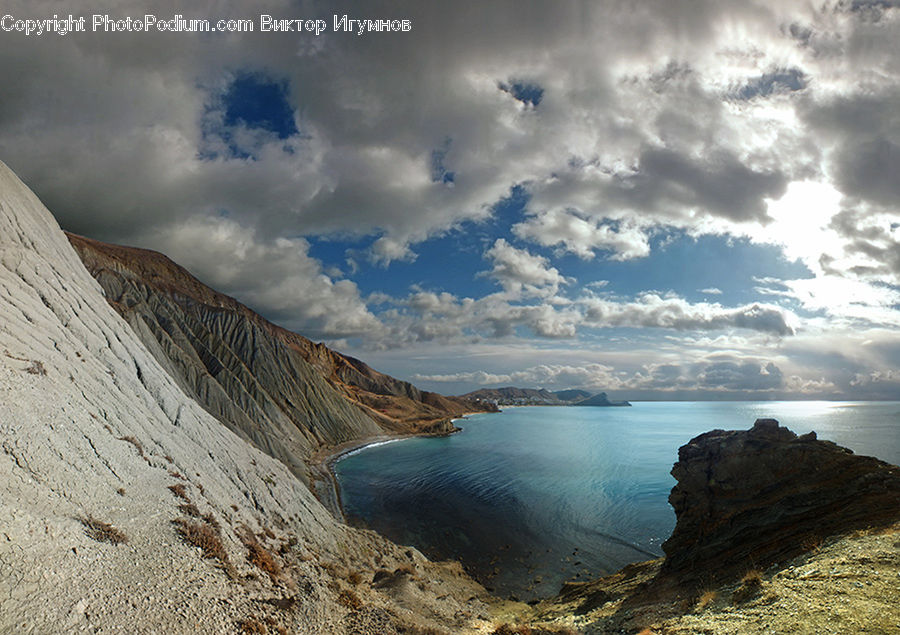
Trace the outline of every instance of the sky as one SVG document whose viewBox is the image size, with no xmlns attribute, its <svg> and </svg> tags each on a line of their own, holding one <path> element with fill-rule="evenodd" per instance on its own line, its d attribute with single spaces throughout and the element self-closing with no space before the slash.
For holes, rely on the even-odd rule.
<svg viewBox="0 0 900 635">
<path fill-rule="evenodd" d="M 235 297 L 271 320 L 427 389 L 455 395 L 484 386 L 582 388 L 628 399 L 900 399 L 900 3 L 896 0 L 786 1 L 750 0 L 262 2 L 173 2 L 12 0 L 3 2 L 0 41 L 0 157 L 38 194 L 65 229 L 97 239 L 160 250 L 216 289 Z M 93 14 L 124 18 L 249 19 L 254 32 L 93 32 Z M 29 34 L 16 30 L 17 20 L 63 17 L 86 17 L 86 32 Z M 324 21 L 322 33 L 261 31 L 261 17 Z M 334 30 L 345 13 L 348 20 L 407 20 L 408 31 Z"/>
</svg>

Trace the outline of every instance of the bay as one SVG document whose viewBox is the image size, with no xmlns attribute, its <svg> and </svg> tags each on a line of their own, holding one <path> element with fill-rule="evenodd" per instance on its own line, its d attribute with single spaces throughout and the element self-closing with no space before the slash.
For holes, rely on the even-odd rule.
<svg viewBox="0 0 900 635">
<path fill-rule="evenodd" d="M 470 573 L 495 592 L 527 600 L 553 595 L 565 580 L 586 580 L 616 571 L 624 565 L 662 555 L 661 544 L 670 534 L 676 519 L 666 499 L 675 481 L 669 474 L 679 447 L 695 436 L 712 429 L 747 429 L 760 417 L 776 418 L 799 435 L 814 430 L 821 439 L 829 439 L 858 453 L 900 464 L 900 402 L 637 402 L 632 408 L 572 407 L 510 407 L 500 413 L 478 414 L 456 423 L 463 432 L 443 438 L 415 438 L 369 447 L 340 459 L 335 466 L 345 512 L 351 522 L 371 528 L 399 543 L 415 546 L 431 558 L 460 560 Z"/>
</svg>

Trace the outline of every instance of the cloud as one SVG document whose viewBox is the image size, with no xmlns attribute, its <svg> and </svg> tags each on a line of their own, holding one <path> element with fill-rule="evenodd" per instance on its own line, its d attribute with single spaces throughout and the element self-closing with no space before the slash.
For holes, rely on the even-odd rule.
<svg viewBox="0 0 900 635">
<path fill-rule="evenodd" d="M 517 0 L 445 3 L 372 0 L 361 17 L 410 18 L 413 31 L 393 34 L 93 34 L 32 38 L 9 32 L 0 39 L 0 84 L 13 87 L 0 102 L 0 153 L 70 230 L 100 239 L 160 249 L 215 286 L 301 333 L 414 352 L 431 342 L 476 347 L 491 339 L 532 348 L 526 368 L 538 367 L 547 345 L 643 350 L 641 363 L 618 364 L 601 380 L 635 390 L 695 390 L 727 391 L 727 386 L 772 381 L 780 369 L 783 391 L 847 390 L 851 376 L 870 377 L 900 360 L 851 355 L 875 331 L 896 329 L 900 276 L 900 190 L 894 174 L 900 140 L 896 105 L 900 96 L 900 9 L 883 2 L 787 3 L 774 0 L 669 0 L 530 3 L 526 11 Z M 689 302 L 629 275 L 652 263 L 659 237 L 673 228 L 686 235 L 738 236 L 779 247 L 791 265 L 797 259 L 810 270 L 807 280 L 790 272 L 760 287 L 783 306 L 749 297 L 738 306 Z M 425 241 L 455 232 L 473 234 L 473 249 L 489 258 L 486 276 L 500 285 L 493 294 L 476 281 L 454 280 L 452 285 L 415 278 L 380 289 L 370 265 L 386 267 L 385 277 L 415 261 Z M 321 1 L 267 0 L 257 11 L 285 17 L 329 17 L 341 7 Z M 334 257 L 363 288 L 317 258 L 306 239 L 325 236 L 351 244 L 354 251 Z M 68 12 L 138 15 L 154 10 L 135 0 L 93 3 L 75 0 Z M 3 10 L 21 17 L 43 17 L 59 10 L 52 0 L 11 0 Z M 186 17 L 240 17 L 248 13 L 245 4 L 224 0 Z M 826 373 L 804 345 L 813 332 L 835 350 Z M 269 94 L 268 111 L 236 106 L 249 83 Z M 603 289 L 628 296 L 578 296 L 581 281 L 611 280 Z M 735 298 L 729 279 L 712 283 Z M 521 206 L 501 204 L 521 191 Z M 786 357 L 765 359 L 773 345 Z M 858 381 L 859 395 L 878 383 Z M 671 356 L 654 360 L 662 347 Z"/>
<path fill-rule="evenodd" d="M 794 329 L 789 323 L 795 319 L 785 310 L 779 307 L 757 303 L 735 308 L 724 307 L 715 303 L 690 303 L 683 299 L 675 297 L 663 297 L 651 291 L 640 295 L 636 301 L 623 303 L 596 297 L 583 300 L 586 324 L 599 327 L 654 327 L 681 330 L 717 330 L 731 328 L 747 329 L 779 336 L 794 335 Z"/>
<path fill-rule="evenodd" d="M 485 257 L 492 261 L 494 267 L 484 274 L 493 278 L 500 283 L 504 290 L 516 297 L 523 295 L 548 297 L 556 294 L 560 286 L 567 282 L 557 269 L 549 266 L 548 260 L 541 256 L 533 255 L 525 249 L 519 249 L 511 245 L 504 238 L 498 238 L 492 247 L 485 252 Z"/>
<path fill-rule="evenodd" d="M 585 259 L 592 259 L 598 251 L 610 252 L 610 258 L 614 260 L 626 260 L 647 256 L 650 250 L 646 234 L 634 227 L 613 228 L 608 224 L 598 224 L 595 220 L 582 218 L 574 212 L 557 209 L 550 209 L 513 226 L 512 230 L 518 237 L 546 246 L 562 245 L 565 250 L 572 252 Z"/>
<path fill-rule="evenodd" d="M 365 336 L 374 340 L 384 336 L 387 330 L 378 318 L 369 311 L 354 282 L 344 279 L 336 280 L 324 272 L 319 261 L 308 256 L 308 242 L 301 238 L 295 239 L 278 238 L 269 242 L 260 238 L 255 232 L 227 219 L 213 218 L 201 219 L 194 217 L 154 237 L 154 244 L 163 244 L 167 254 L 212 287 L 230 289 L 252 308 L 287 328 L 294 328 L 315 339 Z"/>
</svg>

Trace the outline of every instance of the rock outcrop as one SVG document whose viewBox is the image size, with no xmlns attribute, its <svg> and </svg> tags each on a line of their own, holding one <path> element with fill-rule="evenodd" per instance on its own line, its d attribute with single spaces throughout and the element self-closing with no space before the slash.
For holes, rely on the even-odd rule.
<svg viewBox="0 0 900 635">
<path fill-rule="evenodd" d="M 110 304 L 125 318 L 159 363 L 175 378 L 181 388 L 230 429 L 285 464 L 307 483 L 318 473 L 309 469 L 308 461 L 318 451 L 352 441 L 386 434 L 443 433 L 454 431 L 450 418 L 484 409 L 483 405 L 421 391 L 412 385 L 379 372 L 361 362 L 274 325 L 234 299 L 212 290 L 165 256 L 153 251 L 112 245 L 70 234 L 69 238 L 90 273 L 99 281 Z"/>
<path fill-rule="evenodd" d="M 671 536 L 662 546 L 666 556 L 661 575 L 687 582 L 727 577 L 785 560 L 819 544 L 827 537 L 863 528 L 886 526 L 900 519 L 900 469 L 871 457 L 859 456 L 831 442 L 817 440 L 815 433 L 799 436 L 770 419 L 759 419 L 750 431 L 714 431 L 698 436 L 679 449 L 679 459 L 671 472 L 678 482 L 668 497 L 678 520 Z"/>
<path fill-rule="evenodd" d="M 578 406 L 611 407 L 627 407 L 632 405 L 627 401 L 614 402 L 609 400 L 607 395 L 604 391 L 588 398 L 577 402 L 571 405 Z"/>
</svg>

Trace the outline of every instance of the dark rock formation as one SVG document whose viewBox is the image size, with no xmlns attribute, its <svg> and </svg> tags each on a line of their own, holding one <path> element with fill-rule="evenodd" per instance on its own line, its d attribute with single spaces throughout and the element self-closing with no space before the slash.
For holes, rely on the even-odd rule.
<svg viewBox="0 0 900 635">
<path fill-rule="evenodd" d="M 871 457 L 858 456 L 832 442 L 816 440 L 815 432 L 799 437 L 772 419 L 759 419 L 749 431 L 713 431 L 698 436 L 679 449 L 679 459 L 671 473 L 679 481 L 668 497 L 678 520 L 672 535 L 663 545 L 666 556 L 661 575 L 689 584 L 743 574 L 753 568 L 764 568 L 817 546 L 824 538 L 862 528 L 887 525 L 900 519 L 900 469 Z"/>
<path fill-rule="evenodd" d="M 90 273 L 99 281 L 110 304 L 124 317 L 158 361 L 174 377 L 183 390 L 234 432 L 283 462 L 308 484 L 307 462 L 316 451 L 350 441 L 390 433 L 444 433 L 454 431 L 450 418 L 486 408 L 482 405 L 417 390 L 415 386 L 378 372 L 361 362 L 274 325 L 234 299 L 212 290 L 162 254 L 146 250 L 116 246 L 69 234 L 69 239 Z"/>
<path fill-rule="evenodd" d="M 609 400 L 605 391 L 591 397 L 577 402 L 571 405 L 580 406 L 614 407 L 632 406 L 629 402 L 625 401 L 617 402 L 613 402 Z"/>
</svg>

